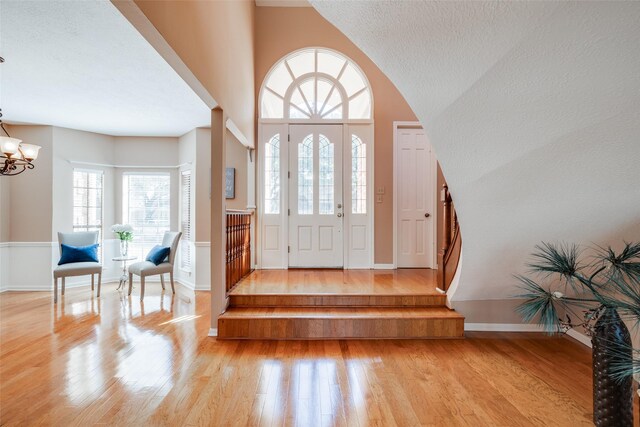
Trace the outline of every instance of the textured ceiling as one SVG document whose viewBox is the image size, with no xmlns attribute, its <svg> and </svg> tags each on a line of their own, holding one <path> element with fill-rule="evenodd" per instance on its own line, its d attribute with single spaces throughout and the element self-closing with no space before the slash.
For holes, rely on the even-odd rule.
<svg viewBox="0 0 640 427">
<path fill-rule="evenodd" d="M 640 238 L 640 2 L 410 2 L 356 1 L 342 2 L 311 0 L 314 7 L 359 46 L 398 87 L 426 128 L 450 186 L 459 216 L 463 239 L 463 263 L 453 300 L 500 299 L 515 294 L 513 274 L 521 271 L 533 246 L 541 241 L 608 244 Z"/>
<path fill-rule="evenodd" d="M 109 1 L 4 1 L 0 2 L 0 49 L 6 62 L 0 66 L 1 76 L 1 105 L 5 119 L 9 122 L 17 122 L 54 125 L 113 135 L 179 136 L 196 127 L 210 125 L 210 110 Z"/>
</svg>

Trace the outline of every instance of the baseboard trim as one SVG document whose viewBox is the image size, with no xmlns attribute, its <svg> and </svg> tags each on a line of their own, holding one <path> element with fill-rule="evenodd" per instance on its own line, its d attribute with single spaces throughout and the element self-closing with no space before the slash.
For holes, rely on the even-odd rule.
<svg viewBox="0 0 640 427">
<path fill-rule="evenodd" d="M 218 329 L 216 328 L 210 328 L 208 335 L 210 337 L 217 337 L 218 335 Z"/>
<path fill-rule="evenodd" d="M 582 344 L 592 349 L 592 345 L 591 338 L 585 334 L 575 330 L 576 329 L 569 329 L 571 330 L 567 331 L 566 335 L 572 338 Z"/>
<path fill-rule="evenodd" d="M 373 270 L 391 270 L 395 269 L 395 268 L 394 264 L 374 264 Z"/>
<path fill-rule="evenodd" d="M 502 332 L 545 332 L 541 326 L 533 324 L 516 324 L 494 323 L 465 323 L 465 331 L 479 331 Z"/>
</svg>

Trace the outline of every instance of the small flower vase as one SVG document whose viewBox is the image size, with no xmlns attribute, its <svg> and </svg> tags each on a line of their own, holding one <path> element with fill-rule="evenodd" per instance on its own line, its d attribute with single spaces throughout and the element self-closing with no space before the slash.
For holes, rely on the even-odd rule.
<svg viewBox="0 0 640 427">
<path fill-rule="evenodd" d="M 120 240 L 120 254 L 122 257 L 126 257 L 128 254 L 128 241 L 126 240 Z"/>
</svg>

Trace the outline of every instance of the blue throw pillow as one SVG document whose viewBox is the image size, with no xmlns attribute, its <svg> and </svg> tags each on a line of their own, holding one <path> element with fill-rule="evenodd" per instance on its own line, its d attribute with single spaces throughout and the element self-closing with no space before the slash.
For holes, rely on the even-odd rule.
<svg viewBox="0 0 640 427">
<path fill-rule="evenodd" d="M 92 245 L 77 247 L 64 244 L 61 244 L 61 256 L 58 265 L 81 262 L 99 262 L 98 255 L 98 250 L 99 244 L 96 243 Z"/>
<path fill-rule="evenodd" d="M 170 248 L 157 245 L 151 249 L 146 258 L 146 261 L 150 261 L 156 265 L 158 265 L 165 261 L 168 256 L 170 252 Z"/>
</svg>

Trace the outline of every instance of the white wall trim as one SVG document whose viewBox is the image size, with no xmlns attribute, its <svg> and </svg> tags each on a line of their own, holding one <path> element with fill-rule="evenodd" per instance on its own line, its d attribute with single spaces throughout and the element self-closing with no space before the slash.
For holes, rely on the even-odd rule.
<svg viewBox="0 0 640 427">
<path fill-rule="evenodd" d="M 516 324 L 494 323 L 465 323 L 465 331 L 481 331 L 504 332 L 544 332 L 543 328 L 539 325 L 533 324 Z"/>
<path fill-rule="evenodd" d="M 238 140 L 241 144 L 248 148 L 253 149 L 254 147 L 236 125 L 231 118 L 227 118 L 225 125 L 226 129 L 230 131 Z"/>
<path fill-rule="evenodd" d="M 218 329 L 216 328 L 210 328 L 208 335 L 210 337 L 217 337 L 218 335 Z"/>
<path fill-rule="evenodd" d="M 395 269 L 395 265 L 393 264 L 385 264 L 379 263 L 381 264 L 374 264 L 373 269 L 376 270 L 390 270 Z"/>
<path fill-rule="evenodd" d="M 420 122 L 416 121 L 393 121 L 393 134 L 392 139 L 393 145 L 392 149 L 393 157 L 392 167 L 393 189 L 393 221 L 392 227 L 393 229 L 393 262 L 394 268 L 397 268 L 398 232 L 397 227 L 398 180 L 397 175 L 398 167 L 397 163 L 398 159 L 397 152 L 397 135 L 399 129 L 424 129 Z M 433 235 L 433 254 L 432 265 L 434 269 L 437 269 L 438 254 L 437 241 L 438 230 L 437 227 L 437 218 L 439 195 L 439 191 L 437 187 L 437 158 L 431 142 L 426 140 L 431 147 L 432 179 L 434 185 L 433 192 L 433 208 L 431 214 L 434 220 L 432 225 Z"/>
<path fill-rule="evenodd" d="M 574 339 L 580 343 L 592 349 L 592 345 L 591 338 L 585 334 L 578 331 L 574 329 L 569 329 L 571 330 L 567 331 L 566 335 Z"/>
<path fill-rule="evenodd" d="M 52 246 L 55 247 L 58 245 L 58 242 L 4 242 L 5 247 L 46 247 L 51 248 Z"/>
</svg>

